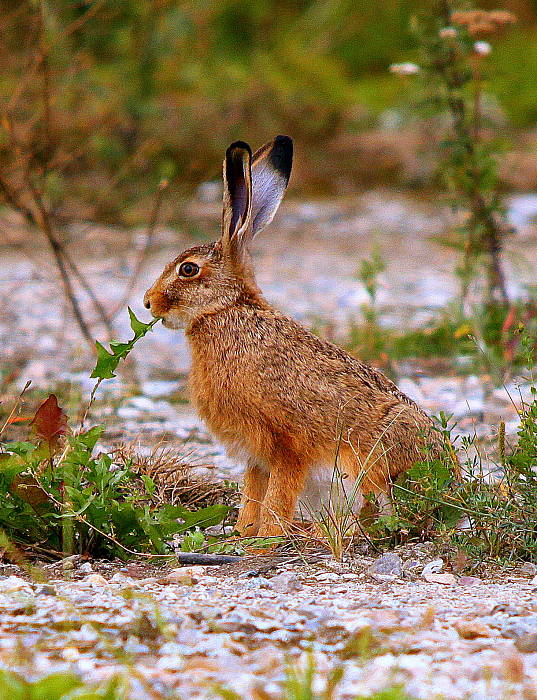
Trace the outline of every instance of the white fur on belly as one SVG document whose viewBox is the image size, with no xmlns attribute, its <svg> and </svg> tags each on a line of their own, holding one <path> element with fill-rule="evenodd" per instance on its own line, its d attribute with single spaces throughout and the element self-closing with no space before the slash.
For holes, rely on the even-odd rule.
<svg viewBox="0 0 537 700">
<path fill-rule="evenodd" d="M 358 515 L 363 504 L 363 497 L 359 488 L 355 488 L 355 480 L 348 477 L 342 478 L 341 473 L 334 473 L 334 464 L 328 466 L 320 465 L 310 469 L 306 483 L 298 501 L 297 510 L 302 517 L 310 520 L 314 513 L 331 511 L 338 512 L 346 511 L 350 505 L 354 514 Z"/>
</svg>

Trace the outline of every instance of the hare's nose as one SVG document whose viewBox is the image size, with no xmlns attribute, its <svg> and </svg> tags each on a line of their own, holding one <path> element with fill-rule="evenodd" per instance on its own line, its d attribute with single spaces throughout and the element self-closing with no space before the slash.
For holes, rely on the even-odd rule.
<svg viewBox="0 0 537 700">
<path fill-rule="evenodd" d="M 150 302 L 148 293 L 147 292 L 144 296 L 144 306 L 146 309 L 150 309 L 151 305 L 151 302 Z"/>
</svg>

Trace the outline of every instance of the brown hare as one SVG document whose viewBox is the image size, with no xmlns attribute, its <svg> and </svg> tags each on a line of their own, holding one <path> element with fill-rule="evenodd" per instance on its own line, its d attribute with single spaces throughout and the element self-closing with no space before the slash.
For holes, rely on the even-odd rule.
<svg viewBox="0 0 537 700">
<path fill-rule="evenodd" d="M 249 145 L 238 140 L 228 148 L 224 162 L 224 195 L 221 239 L 214 243 L 191 247 L 172 261 L 145 295 L 144 305 L 169 328 L 185 328 L 192 355 L 192 367 L 189 381 L 192 400 L 211 431 L 225 444 L 229 454 L 244 461 L 246 466 L 241 510 L 236 528 L 241 535 L 266 537 L 285 533 L 308 477 L 319 469 L 334 470 L 335 464 L 349 479 L 358 480 L 360 494 L 372 492 L 381 496 L 389 493 L 391 480 L 427 454 L 440 452 L 441 442 L 428 417 L 383 374 L 359 361 L 336 346 L 321 339 L 272 307 L 265 299 L 255 281 L 248 250 L 251 240 L 272 220 L 284 194 L 291 173 L 293 146 L 290 137 L 278 136 L 252 155 Z"/>
</svg>

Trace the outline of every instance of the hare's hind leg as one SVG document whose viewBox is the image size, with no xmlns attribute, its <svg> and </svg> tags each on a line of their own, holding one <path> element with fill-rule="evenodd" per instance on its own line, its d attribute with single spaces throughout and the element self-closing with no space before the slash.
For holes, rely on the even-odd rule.
<svg viewBox="0 0 537 700">
<path fill-rule="evenodd" d="M 266 537 L 286 535 L 287 526 L 291 523 L 296 507 L 298 497 L 304 486 L 306 476 L 308 469 L 301 461 L 292 454 L 271 459 L 268 485 L 262 508 L 260 525 L 258 533 L 258 537 Z"/>
<path fill-rule="evenodd" d="M 269 477 L 268 472 L 253 461 L 249 461 L 245 470 L 241 506 L 238 519 L 235 528 L 242 536 L 249 537 L 256 536 L 259 528 L 261 512 L 261 506 L 266 494 Z"/>
</svg>

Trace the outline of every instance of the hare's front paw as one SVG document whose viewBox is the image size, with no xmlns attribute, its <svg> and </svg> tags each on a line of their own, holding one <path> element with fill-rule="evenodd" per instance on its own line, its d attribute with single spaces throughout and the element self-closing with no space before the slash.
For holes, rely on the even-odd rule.
<svg viewBox="0 0 537 700">
<path fill-rule="evenodd" d="M 259 519 L 251 516 L 248 512 L 241 511 L 235 526 L 235 531 L 239 533 L 240 537 L 253 537 L 257 536 L 259 528 Z"/>
<path fill-rule="evenodd" d="M 257 533 L 257 538 L 285 537 L 287 534 L 287 529 L 284 523 L 274 518 L 267 518 L 262 520 Z"/>
</svg>

